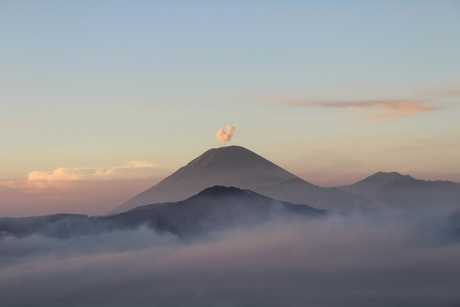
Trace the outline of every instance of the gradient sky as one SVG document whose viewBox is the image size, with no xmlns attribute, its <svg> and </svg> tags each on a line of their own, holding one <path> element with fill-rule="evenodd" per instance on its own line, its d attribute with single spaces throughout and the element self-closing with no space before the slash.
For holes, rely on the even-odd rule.
<svg viewBox="0 0 460 307">
<path fill-rule="evenodd" d="M 231 144 L 244 146 L 312 183 L 327 186 L 352 183 L 378 171 L 396 171 L 424 179 L 460 180 L 460 1 L 448 1 L 135 1 L 20 1 L 2 0 L 0 4 L 0 197 L 0 215 L 17 216 L 50 213 L 58 211 L 94 214 L 104 213 L 157 182 L 208 149 L 220 146 L 215 137 L 216 131 L 230 124 L 236 127 Z"/>
</svg>

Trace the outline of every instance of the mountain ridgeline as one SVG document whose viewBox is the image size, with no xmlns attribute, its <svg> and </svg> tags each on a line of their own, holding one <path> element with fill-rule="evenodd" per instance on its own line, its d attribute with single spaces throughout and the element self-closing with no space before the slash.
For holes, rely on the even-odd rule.
<svg viewBox="0 0 460 307">
<path fill-rule="evenodd" d="M 346 211 L 352 208 L 369 206 L 368 202 L 360 196 L 336 188 L 326 189 L 309 183 L 251 151 L 238 145 L 218 148 L 210 149 L 154 186 L 134 197 L 108 213 L 113 214 L 125 212 L 139 206 L 169 202 L 176 202 L 192 196 L 207 188 L 215 185 L 228 186 L 251 190 L 278 200 L 299 204 L 307 204 L 322 209 Z"/>
<path fill-rule="evenodd" d="M 216 185 L 236 187 L 242 189 L 248 189 L 271 198 L 295 204 L 306 204 L 320 209 L 341 212 L 365 211 L 374 210 L 385 205 L 402 208 L 455 208 L 460 206 L 460 184 L 448 181 L 429 181 L 416 179 L 408 175 L 403 175 L 396 172 L 378 172 L 354 184 L 340 187 L 324 188 L 310 183 L 285 170 L 257 154 L 243 147 L 237 146 L 229 146 L 209 150 L 193 160 L 156 185 L 134 197 L 108 213 L 108 215 L 124 212 L 140 206 L 180 201 L 190 197 L 209 187 Z"/>
<path fill-rule="evenodd" d="M 68 214 L 57 214 L 48 216 L 20 218 L 0 218 L 0 237 L 9 235 L 24 236 L 35 234 L 64 238 L 76 235 L 86 235 L 115 230 L 132 229 L 145 225 L 158 231 L 188 238 L 215 230 L 240 226 L 250 226 L 276 218 L 313 218 L 325 216 L 332 211 L 344 213 L 370 211 L 393 207 L 404 209 L 445 210 L 451 214 L 447 229 L 458 237 L 460 226 L 460 184 L 448 181 L 429 181 L 421 180 L 394 172 L 389 173 L 379 172 L 351 185 L 334 188 L 323 188 L 307 182 L 247 149 L 237 146 L 231 146 L 214 149 L 210 149 L 156 185 L 123 204 L 105 216 L 91 216 Z"/>
<path fill-rule="evenodd" d="M 167 202 L 173 202 L 183 200 L 207 188 L 215 185 L 232 186 L 247 189 L 253 189 L 259 187 L 273 184 L 296 178 L 297 177 L 258 155 L 242 147 L 236 146 L 230 146 L 214 149 L 210 149 L 154 186 L 136 196 L 110 212 L 109 214 L 124 212 L 139 206 L 144 205 Z"/>
<path fill-rule="evenodd" d="M 450 181 L 442 181 L 438 180 L 434 181 L 416 179 L 408 175 L 403 175 L 396 172 L 378 172 L 354 184 L 340 187 L 341 189 L 363 197 L 375 204 L 388 205 L 394 207 L 418 209 L 431 209 L 435 210 L 446 209 L 460 209 L 460 184 Z"/>
</svg>

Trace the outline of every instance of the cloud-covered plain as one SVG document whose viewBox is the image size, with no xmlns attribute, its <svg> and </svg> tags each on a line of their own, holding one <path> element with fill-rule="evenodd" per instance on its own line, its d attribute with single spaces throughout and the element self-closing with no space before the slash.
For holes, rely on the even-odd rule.
<svg viewBox="0 0 460 307">
<path fill-rule="evenodd" d="M 4 237 L 0 240 L 0 298 L 6 306 L 247 306 L 458 306 L 460 299 L 458 291 L 460 284 L 460 244 L 443 240 L 439 236 L 438 220 L 419 217 L 378 217 L 340 216 L 322 220 L 274 221 L 266 224 L 214 233 L 197 241 L 185 243 L 170 235 L 160 235 L 146 228 L 130 231 L 109 232 L 93 236 L 79 236 L 64 240 L 33 236 L 24 238 Z"/>
<path fill-rule="evenodd" d="M 312 101 L 292 100 L 282 101 L 282 105 L 291 106 L 316 107 L 321 107 L 356 110 L 361 111 L 370 111 L 375 112 L 368 117 L 372 120 L 381 120 L 393 117 L 404 117 L 422 113 L 431 112 L 440 109 L 439 107 L 435 107 L 424 101 L 398 100 L 365 101 L 350 101 L 346 102 L 332 101 Z"/>
</svg>

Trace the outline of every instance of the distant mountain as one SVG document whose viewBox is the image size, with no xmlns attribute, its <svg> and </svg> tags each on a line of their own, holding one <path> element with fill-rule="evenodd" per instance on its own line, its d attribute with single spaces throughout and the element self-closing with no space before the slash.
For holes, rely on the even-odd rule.
<svg viewBox="0 0 460 307">
<path fill-rule="evenodd" d="M 409 207 L 421 207 L 430 208 L 451 207 L 460 206 L 460 184 L 449 181 L 429 181 L 416 179 L 408 175 L 403 175 L 396 172 L 378 172 L 354 184 L 340 187 L 340 189 L 362 196 L 372 201 L 390 205 Z"/>
<path fill-rule="evenodd" d="M 354 205 L 356 201 L 362 201 L 357 197 L 344 191 L 325 189 L 311 184 L 305 181 L 244 147 L 236 146 L 229 146 L 209 150 L 154 186 L 131 199 L 108 213 L 109 215 L 124 212 L 139 206 L 168 202 L 174 202 L 186 199 L 202 190 L 215 185 L 232 186 L 244 189 L 250 189 L 262 194 L 281 200 L 302 204 L 311 204 L 326 209 L 339 207 L 346 208 Z M 329 206 L 334 203 L 333 207 Z"/>
<path fill-rule="evenodd" d="M 340 187 L 341 189 L 365 196 L 371 196 L 377 193 L 386 187 L 395 183 L 410 181 L 414 181 L 415 179 L 408 175 L 402 175 L 396 172 L 378 172 L 366 178 L 351 185 L 345 186 Z"/>
<path fill-rule="evenodd" d="M 0 235 L 9 235 L 24 236 L 36 234 L 61 238 L 65 238 L 75 235 L 86 235 L 115 230 L 132 229 L 145 225 L 159 231 L 173 234 L 183 238 L 188 238 L 227 227 L 249 226 L 279 217 L 295 216 L 311 218 L 325 216 L 327 212 L 305 205 L 297 205 L 279 201 L 260 195 L 249 190 L 243 190 L 232 187 L 215 186 L 206 189 L 194 196 L 179 202 L 145 206 L 133 209 L 127 212 L 103 217 L 90 217 L 82 215 L 60 214 L 38 217 L 16 218 L 0 218 Z"/>
</svg>

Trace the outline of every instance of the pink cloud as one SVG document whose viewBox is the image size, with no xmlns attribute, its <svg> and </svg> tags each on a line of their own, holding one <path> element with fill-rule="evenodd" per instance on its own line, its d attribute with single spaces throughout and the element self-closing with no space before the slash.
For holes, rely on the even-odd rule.
<svg viewBox="0 0 460 307">
<path fill-rule="evenodd" d="M 90 180 L 119 180 L 143 178 L 147 178 L 164 171 L 164 169 L 155 166 L 151 163 L 143 161 L 130 161 L 127 165 L 123 166 L 105 167 L 93 167 L 67 168 L 61 167 L 51 171 L 33 171 L 28 174 L 28 181 L 67 181 Z"/>
<path fill-rule="evenodd" d="M 386 119 L 392 117 L 404 117 L 416 114 L 434 111 L 440 109 L 439 107 L 434 107 L 423 101 L 397 100 L 367 101 L 335 102 L 337 101 L 326 102 L 294 100 L 287 100 L 281 104 L 283 105 L 292 106 L 321 107 L 345 109 L 364 111 L 377 111 L 378 113 L 371 115 L 370 119 L 377 120 Z"/>
<path fill-rule="evenodd" d="M 29 173 L 26 179 L 7 181 L 0 181 L 0 216 L 24 216 L 50 214 L 59 212 L 89 214 L 102 214 L 121 204 L 135 195 L 152 186 L 169 174 L 167 170 L 144 161 L 130 161 L 125 166 L 103 167 L 59 168 L 52 171 L 33 171 Z"/>
</svg>

